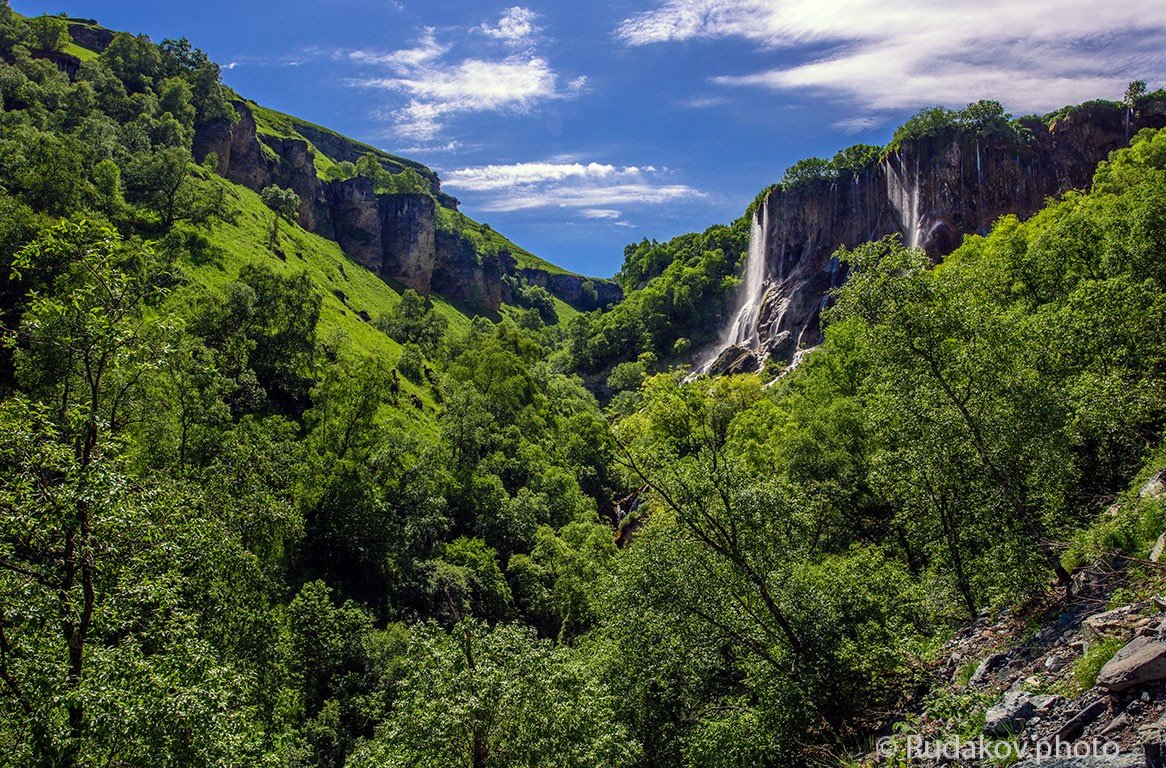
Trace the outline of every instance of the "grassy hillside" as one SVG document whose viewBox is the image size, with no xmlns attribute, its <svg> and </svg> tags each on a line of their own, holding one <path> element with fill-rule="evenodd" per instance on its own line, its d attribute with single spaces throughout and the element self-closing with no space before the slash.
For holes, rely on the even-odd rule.
<svg viewBox="0 0 1166 768">
<path fill-rule="evenodd" d="M 509 252 L 515 259 L 520 268 L 529 268 L 542 270 L 552 274 L 574 274 L 535 255 L 515 244 L 488 225 L 478 223 L 459 211 L 438 207 L 438 227 L 459 234 L 473 244 L 478 254 Z"/>
<path fill-rule="evenodd" d="M 436 173 L 419 162 L 398 156 L 366 143 L 344 136 L 329 128 L 270 108 L 236 94 L 252 111 L 259 137 L 302 140 L 310 146 L 318 176 L 322 179 L 333 178 L 339 171 L 339 163 L 356 161 L 361 155 L 372 154 L 388 172 L 397 173 L 410 169 L 419 173 L 429 183 L 431 192 L 439 204 L 439 225 L 464 237 L 483 255 L 506 251 L 513 255 L 519 267 L 537 269 L 553 274 L 575 274 L 531 253 L 489 226 L 475 221 L 456 209 L 457 200 L 440 191 L 440 183 Z M 71 41 L 64 51 L 84 61 L 95 61 L 101 53 Z M 70 19 L 69 25 L 95 31 L 104 31 L 101 27 L 82 20 Z M 576 314 L 576 310 L 568 309 L 567 316 Z M 268 145 L 261 143 L 266 151 Z"/>
<path fill-rule="evenodd" d="M 273 214 L 254 192 L 229 182 L 215 174 L 198 169 L 198 184 L 222 189 L 228 201 L 229 217 L 202 230 L 214 247 L 213 257 L 202 261 L 187 260 L 183 265 L 196 286 L 220 289 L 236 278 L 242 266 L 250 262 L 260 262 L 283 276 L 305 271 L 323 298 L 318 338 L 331 346 L 339 346 L 359 355 L 373 355 L 393 367 L 400 356 L 401 346 L 375 326 L 374 320 L 397 306 L 401 300 L 398 291 L 362 266 L 350 260 L 334 242 L 286 222 L 281 224 L 278 247 L 272 248 L 268 243 Z M 470 318 L 439 297 L 433 296 L 435 310 L 446 319 L 452 332 L 460 333 L 469 327 Z M 403 381 L 402 385 L 430 405 L 434 405 L 430 391 Z"/>
</svg>

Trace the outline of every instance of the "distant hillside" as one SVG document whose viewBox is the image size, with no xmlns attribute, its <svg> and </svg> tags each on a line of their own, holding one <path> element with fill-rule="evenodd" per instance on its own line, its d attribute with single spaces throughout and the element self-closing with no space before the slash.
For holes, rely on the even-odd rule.
<svg viewBox="0 0 1166 768">
<path fill-rule="evenodd" d="M 422 164 L 383 151 L 325 128 L 236 96 L 230 100 L 235 113 L 200 125 L 194 135 L 193 154 L 198 162 L 213 154 L 219 174 L 256 192 L 273 185 L 291 189 L 300 197 L 299 224 L 309 231 L 337 242 L 345 253 L 394 285 L 443 296 L 468 313 L 498 314 L 504 304 L 525 305 L 540 301 L 539 289 L 574 311 L 600 308 L 621 300 L 622 293 L 614 282 L 573 274 L 532 254 L 485 225 L 479 224 L 457 210 L 457 200 L 442 191 L 438 175 Z M 66 19 L 71 42 L 55 57 L 63 68 L 72 69 L 106 50 L 116 35 L 91 19 Z"/>
</svg>

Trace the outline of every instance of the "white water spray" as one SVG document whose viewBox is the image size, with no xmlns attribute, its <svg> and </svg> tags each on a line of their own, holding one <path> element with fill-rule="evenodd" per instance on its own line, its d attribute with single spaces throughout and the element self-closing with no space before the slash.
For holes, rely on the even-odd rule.
<svg viewBox="0 0 1166 768">
<path fill-rule="evenodd" d="M 700 363 L 694 376 L 700 373 L 706 373 L 712 364 L 726 348 L 736 345 L 754 350 L 760 348 L 759 318 L 764 296 L 765 283 L 768 222 L 768 206 L 764 201 L 753 215 L 743 284 L 739 292 L 738 309 L 723 331 L 717 344 Z"/>
<path fill-rule="evenodd" d="M 745 280 L 741 296 L 741 305 L 733 321 L 726 329 L 721 341 L 722 348 L 733 344 L 755 348 L 759 345 L 758 321 L 761 307 L 766 271 L 766 234 L 768 223 L 767 205 L 763 203 L 753 217 L 745 274 Z"/>
<path fill-rule="evenodd" d="M 909 178 L 908 171 L 903 167 L 896 168 L 890 160 L 886 160 L 885 175 L 887 180 L 889 201 L 898 214 L 907 247 L 914 248 L 919 246 L 921 238 L 920 226 L 921 222 L 918 157 L 913 178 Z"/>
</svg>

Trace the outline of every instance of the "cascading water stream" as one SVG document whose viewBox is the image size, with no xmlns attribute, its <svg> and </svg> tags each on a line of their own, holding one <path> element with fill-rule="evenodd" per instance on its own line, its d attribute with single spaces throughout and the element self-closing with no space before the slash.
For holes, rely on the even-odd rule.
<svg viewBox="0 0 1166 768">
<path fill-rule="evenodd" d="M 741 294 L 741 305 L 733 321 L 722 337 L 721 346 L 740 345 L 755 349 L 759 344 L 758 322 L 766 272 L 766 233 L 768 222 L 767 206 L 763 204 L 753 217 L 746 265 L 744 285 Z"/>
<path fill-rule="evenodd" d="M 711 366 L 725 349 L 735 345 L 755 350 L 760 347 L 759 318 L 765 291 L 768 219 L 768 206 L 763 202 L 753 216 L 743 284 L 739 292 L 738 308 L 722 333 L 719 341 L 697 368 L 697 374 L 706 373 Z"/>
<path fill-rule="evenodd" d="M 921 238 L 920 189 L 920 170 L 918 157 L 916 157 L 914 176 L 909 179 L 909 172 L 900 164 L 893 164 L 889 158 L 885 163 L 885 174 L 887 182 L 887 194 L 889 201 L 899 217 L 906 247 L 914 248 L 919 247 Z"/>
</svg>

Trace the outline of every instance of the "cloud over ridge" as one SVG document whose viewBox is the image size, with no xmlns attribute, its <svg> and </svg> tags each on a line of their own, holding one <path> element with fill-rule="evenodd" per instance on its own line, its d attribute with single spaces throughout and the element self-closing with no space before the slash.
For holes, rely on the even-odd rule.
<svg viewBox="0 0 1166 768">
<path fill-rule="evenodd" d="M 793 51 L 814 46 L 805 61 L 746 74 L 713 78 L 719 85 L 826 92 L 872 110 L 892 110 L 934 103 L 959 104 L 985 97 L 998 98 L 1015 111 L 1044 111 L 1106 93 L 1118 96 L 1128 79 L 1166 79 L 1166 4 L 1158 0 L 1128 0 L 1099 7 L 1096 0 L 952 0 L 940 4 L 931 0 L 743 0 L 664 0 L 654 8 L 621 21 L 615 35 L 628 46 L 733 38 L 744 40 L 761 49 Z"/>
</svg>

